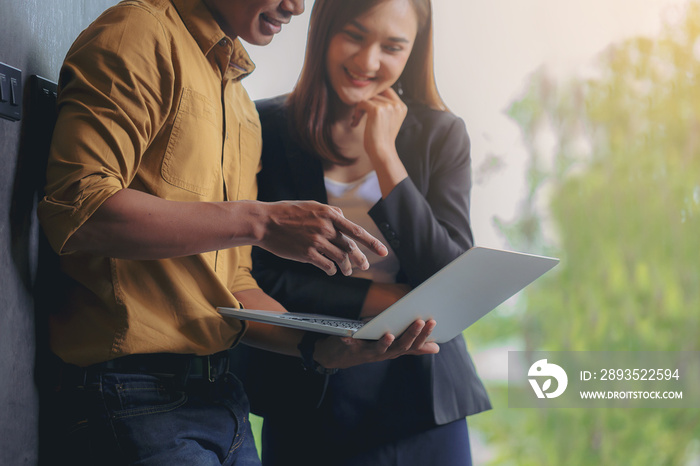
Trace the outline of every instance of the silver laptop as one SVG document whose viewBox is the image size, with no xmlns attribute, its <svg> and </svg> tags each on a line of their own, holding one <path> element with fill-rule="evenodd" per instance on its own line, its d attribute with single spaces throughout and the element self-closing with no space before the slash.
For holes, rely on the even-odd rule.
<svg viewBox="0 0 700 466">
<path fill-rule="evenodd" d="M 473 247 L 464 253 L 380 314 L 370 320 L 362 321 L 345 319 L 313 313 L 296 313 L 219 307 L 217 311 L 226 316 L 341 336 L 351 336 L 358 339 L 378 340 L 387 332 L 399 336 L 417 319 L 434 319 L 437 323 L 429 338 L 439 344 L 449 341 L 486 314 L 517 293 L 557 264 L 559 260 L 555 258 L 481 247 Z"/>
</svg>

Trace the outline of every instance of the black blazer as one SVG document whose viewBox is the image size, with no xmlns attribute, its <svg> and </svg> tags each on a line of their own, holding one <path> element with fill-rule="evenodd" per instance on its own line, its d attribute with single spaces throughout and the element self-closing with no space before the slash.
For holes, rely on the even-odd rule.
<svg viewBox="0 0 700 466">
<path fill-rule="evenodd" d="M 369 212 L 401 263 L 397 281 L 417 286 L 473 245 L 469 216 L 471 177 L 470 143 L 463 121 L 451 114 L 409 102 L 407 115 L 397 138 L 396 147 L 409 175 L 384 199 L 377 202 Z M 365 436 L 393 432 L 399 435 L 447 423 L 490 408 L 490 402 L 467 351 L 464 339 L 460 336 L 441 346 L 438 355 L 406 356 L 393 360 L 350 368 L 331 376 L 323 409 L 349 430 L 361 430 Z M 371 281 L 337 274 L 330 277 L 312 265 L 285 260 L 259 248 L 254 248 L 253 274 L 262 288 L 290 311 L 303 312 L 313 311 L 357 319 Z M 327 203 L 322 164 L 319 159 L 301 149 L 289 136 L 282 96 L 256 102 L 261 117 L 263 140 L 262 169 L 258 176 L 259 190 L 258 199 L 264 201 L 293 200 L 314 200 Z M 316 407 L 323 385 L 323 377 L 303 371 L 299 359 L 251 349 L 245 381 L 253 412 L 265 416 L 302 414 Z"/>
</svg>

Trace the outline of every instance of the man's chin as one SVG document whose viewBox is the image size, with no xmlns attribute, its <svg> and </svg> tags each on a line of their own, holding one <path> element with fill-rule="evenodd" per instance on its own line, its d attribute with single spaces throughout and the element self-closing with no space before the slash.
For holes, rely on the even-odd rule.
<svg viewBox="0 0 700 466">
<path fill-rule="evenodd" d="M 271 43 L 275 35 L 271 34 L 258 33 L 252 35 L 249 37 L 241 37 L 244 41 L 252 45 L 259 46 L 263 46 L 267 45 Z"/>
</svg>

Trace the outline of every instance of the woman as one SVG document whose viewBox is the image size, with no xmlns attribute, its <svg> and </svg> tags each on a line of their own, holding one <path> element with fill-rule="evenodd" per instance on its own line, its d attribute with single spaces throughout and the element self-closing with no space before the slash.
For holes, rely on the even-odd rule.
<svg viewBox="0 0 700 466">
<path fill-rule="evenodd" d="M 463 122 L 447 111 L 437 91 L 433 74 L 431 1 L 427 0 L 316 0 L 311 17 L 305 65 L 292 94 L 257 103 L 263 127 L 263 167 L 258 179 L 260 200 L 311 199 L 341 207 L 345 216 L 383 238 L 392 251 L 386 258 L 367 254 L 372 266 L 366 271 L 355 271 L 352 276 L 327 276 L 309 265 L 287 261 L 260 250 L 254 252 L 254 274 L 262 288 L 292 312 L 318 312 L 354 318 L 375 316 L 473 245 L 469 220 L 470 172 L 469 140 Z M 247 389 L 254 411 L 266 417 L 263 429 L 263 461 L 264 465 L 463 465 L 471 463 L 465 416 L 491 408 L 461 336 L 441 346 L 439 355 L 409 357 L 343 370 L 331 376 L 302 368 L 298 360 L 255 351 L 248 359 Z"/>
</svg>

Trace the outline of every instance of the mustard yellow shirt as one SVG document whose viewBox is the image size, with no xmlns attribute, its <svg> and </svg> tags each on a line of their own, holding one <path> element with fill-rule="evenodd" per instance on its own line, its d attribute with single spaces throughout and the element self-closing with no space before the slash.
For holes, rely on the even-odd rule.
<svg viewBox="0 0 700 466">
<path fill-rule="evenodd" d="M 259 117 L 240 81 L 255 68 L 238 39 L 232 40 L 225 35 L 201 0 L 126 0 L 106 11 L 78 37 L 65 58 L 59 81 L 58 115 L 47 172 L 46 196 L 39 205 L 39 217 L 50 243 L 61 255 L 61 268 L 73 279 L 66 304 L 50 317 L 50 343 L 53 351 L 65 361 L 83 366 L 130 354 L 163 352 L 205 355 L 220 351 L 236 343 L 245 329 L 240 321 L 219 317 L 215 306 L 239 306 L 232 293 L 258 287 L 251 275 L 250 246 L 173 259 L 143 261 L 108 258 L 82 253 L 62 254 L 67 239 L 113 194 L 127 187 L 175 201 L 231 201 L 256 198 L 256 175 L 260 163 L 261 141 Z"/>
</svg>

